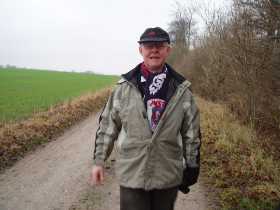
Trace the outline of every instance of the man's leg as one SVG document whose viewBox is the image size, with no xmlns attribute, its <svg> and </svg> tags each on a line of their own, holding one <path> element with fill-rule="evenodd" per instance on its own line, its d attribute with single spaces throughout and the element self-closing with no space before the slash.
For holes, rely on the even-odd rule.
<svg viewBox="0 0 280 210">
<path fill-rule="evenodd" d="M 140 189 L 136 189 L 128 188 L 120 186 L 120 210 L 151 210 L 151 198 L 150 193 L 151 192 Z"/>
<path fill-rule="evenodd" d="M 153 190 L 152 193 L 152 206 L 151 210 L 172 210 L 174 209 L 174 205 L 177 197 L 178 191 L 178 187 L 174 187 L 172 188 L 165 189 L 159 190 Z"/>
</svg>

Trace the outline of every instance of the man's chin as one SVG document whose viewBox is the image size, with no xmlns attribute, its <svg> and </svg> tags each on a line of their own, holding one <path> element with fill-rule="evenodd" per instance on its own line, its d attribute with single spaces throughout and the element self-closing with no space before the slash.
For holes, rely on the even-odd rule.
<svg viewBox="0 0 280 210">
<path fill-rule="evenodd" d="M 163 65 L 164 64 L 158 63 L 151 63 L 149 66 L 151 70 L 161 70 L 161 69 Z"/>
</svg>

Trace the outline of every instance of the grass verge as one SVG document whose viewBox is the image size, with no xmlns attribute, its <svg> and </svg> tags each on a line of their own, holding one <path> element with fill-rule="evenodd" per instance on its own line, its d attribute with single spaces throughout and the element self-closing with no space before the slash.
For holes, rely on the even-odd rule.
<svg viewBox="0 0 280 210">
<path fill-rule="evenodd" d="M 201 110 L 201 118 L 203 139 L 202 156 L 202 168 L 207 177 L 207 181 L 209 185 L 217 189 L 217 194 L 220 201 L 221 209 L 228 210 L 235 210 L 239 209 L 246 210 L 273 210 L 276 206 L 276 202 L 280 200 L 280 171 L 279 162 L 273 158 L 273 156 L 265 151 L 263 147 L 258 142 L 267 140 L 265 139 L 258 139 L 254 130 L 239 124 L 229 112 L 227 112 L 224 106 L 209 102 L 197 97 L 198 104 Z"/>
<path fill-rule="evenodd" d="M 107 88 L 92 94 L 88 94 L 72 100 L 53 106 L 47 111 L 38 113 L 29 119 L 13 123 L 2 124 L 0 128 L 0 169 L 3 169 L 13 164 L 17 160 L 24 156 L 27 152 L 35 148 L 36 146 L 52 140 L 76 122 L 88 116 L 93 112 L 102 108 L 110 94 L 111 89 Z"/>
</svg>

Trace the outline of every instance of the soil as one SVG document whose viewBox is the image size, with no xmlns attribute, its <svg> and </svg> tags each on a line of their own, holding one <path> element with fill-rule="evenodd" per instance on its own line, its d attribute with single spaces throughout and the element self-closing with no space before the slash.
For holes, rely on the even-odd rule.
<svg viewBox="0 0 280 210">
<path fill-rule="evenodd" d="M 64 135 L 29 154 L 24 158 L 16 163 L 13 167 L 7 169 L 0 174 L 0 210 L 54 210 L 73 209 L 111 210 L 115 210 L 119 209 L 119 187 L 114 175 L 113 165 L 114 161 L 113 157 L 107 162 L 104 185 L 92 187 L 89 183 L 89 177 L 92 164 L 92 155 L 94 142 L 95 132 L 97 128 L 97 115 L 96 113 L 64 133 Z M 208 202 L 207 193 L 201 183 L 198 183 L 191 188 L 191 192 L 187 195 L 179 193 L 176 204 L 175 210 L 204 210 L 213 209 Z"/>
</svg>

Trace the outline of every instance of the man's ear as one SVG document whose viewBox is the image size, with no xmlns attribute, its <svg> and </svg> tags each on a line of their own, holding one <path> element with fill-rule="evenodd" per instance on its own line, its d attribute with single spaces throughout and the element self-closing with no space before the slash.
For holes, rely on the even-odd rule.
<svg viewBox="0 0 280 210">
<path fill-rule="evenodd" d="M 139 52 L 142 56 L 142 47 L 143 46 L 139 45 Z"/>
<path fill-rule="evenodd" d="M 167 51 L 168 55 L 171 53 L 172 48 L 169 46 L 168 45 Z"/>
</svg>

